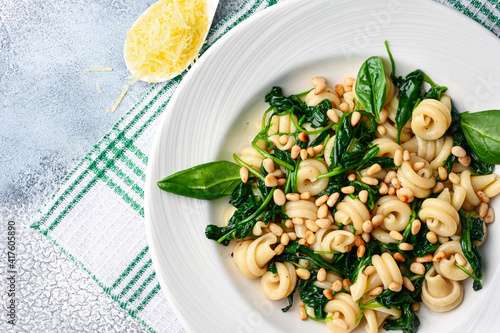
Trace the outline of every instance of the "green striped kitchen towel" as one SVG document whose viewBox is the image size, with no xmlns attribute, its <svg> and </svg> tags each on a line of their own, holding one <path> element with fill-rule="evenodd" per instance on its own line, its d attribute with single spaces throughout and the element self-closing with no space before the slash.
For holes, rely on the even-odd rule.
<svg viewBox="0 0 500 333">
<path fill-rule="evenodd" d="M 47 237 L 87 272 L 111 298 L 152 332 L 176 332 L 182 329 L 162 293 L 154 271 L 148 249 L 144 225 L 144 184 L 148 153 L 159 118 L 182 77 L 164 83 L 155 85 L 93 148 L 64 180 L 57 191 L 33 219 L 31 226 Z M 437 0 L 444 4 L 457 9 L 499 35 L 500 31 L 500 0 L 469 1 Z M 237 10 L 211 29 L 204 51 L 225 33 L 252 14 L 278 2 L 274 0 L 248 0 Z"/>
</svg>

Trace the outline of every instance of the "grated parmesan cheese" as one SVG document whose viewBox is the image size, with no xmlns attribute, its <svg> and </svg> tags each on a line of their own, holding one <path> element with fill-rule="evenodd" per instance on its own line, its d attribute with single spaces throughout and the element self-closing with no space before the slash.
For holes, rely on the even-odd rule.
<svg viewBox="0 0 500 333">
<path fill-rule="evenodd" d="M 150 7 L 139 18 L 128 32 L 124 50 L 125 60 L 134 80 L 142 79 L 152 83 L 172 78 L 181 73 L 188 65 L 192 65 L 197 58 L 200 47 L 204 40 L 208 26 L 208 20 L 206 14 L 206 5 L 205 0 L 161 0 Z"/>
</svg>

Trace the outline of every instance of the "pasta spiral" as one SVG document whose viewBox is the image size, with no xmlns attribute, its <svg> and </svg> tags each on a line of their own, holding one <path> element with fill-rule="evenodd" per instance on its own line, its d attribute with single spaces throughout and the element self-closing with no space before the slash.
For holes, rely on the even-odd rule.
<svg viewBox="0 0 500 333">
<path fill-rule="evenodd" d="M 367 333 L 379 333 L 379 328 L 387 318 L 396 319 L 401 317 L 401 311 L 393 308 L 387 310 L 384 306 L 372 309 L 365 309 L 364 314 L 366 321 L 365 329 Z"/>
<path fill-rule="evenodd" d="M 335 319 L 339 319 L 344 321 L 347 325 L 347 330 L 337 325 L 335 320 L 329 321 L 326 324 L 330 330 L 336 333 L 346 333 L 350 332 L 356 328 L 358 324 L 356 322 L 358 315 L 359 317 L 360 309 L 357 304 L 348 293 L 339 293 L 334 296 L 332 300 L 327 303 L 325 307 L 325 312 L 326 312 Z"/>
<path fill-rule="evenodd" d="M 403 284 L 403 280 L 400 269 L 392 256 L 388 253 L 383 253 L 381 256 L 377 255 L 372 255 L 372 263 L 381 279 L 385 289 L 389 288 L 389 286 L 392 282 L 396 282 L 402 285 Z"/>
<path fill-rule="evenodd" d="M 471 183 L 474 190 L 476 192 L 480 190 L 484 192 L 490 199 L 496 196 L 500 193 L 500 177 L 496 174 L 491 174 L 489 175 L 475 176 L 471 176 Z"/>
<path fill-rule="evenodd" d="M 296 201 L 287 201 L 285 205 L 285 214 L 291 218 L 298 217 L 315 221 L 317 218 L 317 212 L 318 208 L 313 201 L 306 200 L 300 200 Z"/>
<path fill-rule="evenodd" d="M 297 174 L 297 189 L 299 193 L 309 192 L 313 195 L 316 195 L 323 191 L 328 186 L 329 178 L 316 179 L 316 177 L 323 173 L 329 172 L 325 164 L 317 160 L 312 159 L 308 159 L 303 161 L 299 164 L 299 168 Z"/>
<path fill-rule="evenodd" d="M 346 196 L 341 202 L 337 204 L 337 210 L 334 217 L 335 221 L 343 224 L 344 225 L 348 225 L 352 224 L 356 230 L 355 235 L 358 235 L 362 233 L 362 226 L 364 221 L 370 219 L 370 214 L 367 208 L 360 200 L 356 199 Z"/>
<path fill-rule="evenodd" d="M 275 251 L 272 247 L 277 241 L 277 237 L 271 233 L 267 233 L 254 240 L 246 240 L 238 242 L 233 249 L 233 259 L 236 265 L 242 273 L 245 276 L 250 279 L 255 279 L 265 274 L 268 262 L 275 255 Z"/>
<path fill-rule="evenodd" d="M 436 140 L 443 136 L 451 123 L 451 111 L 441 102 L 434 99 L 425 99 L 419 103 L 419 104 L 413 111 L 411 123 L 411 128 L 416 135 L 426 140 Z"/>
<path fill-rule="evenodd" d="M 413 190 L 415 197 L 420 198 L 426 198 L 431 192 L 431 190 L 434 186 L 436 181 L 435 180 L 432 169 L 429 163 L 425 160 L 417 156 L 412 154 L 409 161 L 404 161 L 399 169 L 398 168 L 397 175 L 399 180 L 402 186 Z M 417 162 L 425 162 L 425 167 L 418 171 L 415 171 L 412 166 Z"/>
<path fill-rule="evenodd" d="M 454 144 L 453 138 L 449 136 L 442 137 L 436 140 L 425 140 L 418 136 L 416 136 L 411 139 L 403 144 L 402 147 L 404 150 L 408 150 L 412 153 L 414 153 L 430 162 L 431 167 L 435 170 L 444 165 L 444 162 L 448 157 L 451 153 L 451 150 Z"/>
<path fill-rule="evenodd" d="M 463 256 L 462 248 L 459 241 L 451 241 L 444 243 L 436 250 L 435 254 L 442 252 L 446 254 L 445 258 L 439 261 L 434 262 L 433 265 L 437 273 L 449 280 L 456 281 L 461 281 L 467 279 L 468 275 L 455 265 L 455 254 L 459 253 Z M 472 268 L 468 262 L 464 268 L 468 271 L 472 273 Z"/>
<path fill-rule="evenodd" d="M 460 217 L 458 213 L 451 203 L 437 198 L 429 198 L 422 203 L 422 207 L 419 213 L 421 221 L 425 221 L 429 229 L 437 234 L 438 236 L 449 237 L 455 234 L 457 230 L 460 221 Z"/>
<path fill-rule="evenodd" d="M 292 114 L 286 114 L 281 116 L 273 116 L 271 119 L 272 124 L 268 130 L 269 140 L 273 142 L 276 147 L 281 150 L 289 150 L 296 142 L 293 136 L 289 136 L 288 140 L 284 145 L 279 141 L 280 135 L 276 133 L 293 133 L 297 130 L 292 120 Z"/>
<path fill-rule="evenodd" d="M 329 100 L 334 108 L 338 108 L 340 104 L 340 99 L 338 95 L 333 89 L 329 88 L 328 87 L 325 91 L 317 95 L 316 95 L 314 90 L 312 90 L 306 95 L 305 99 L 305 103 L 309 106 L 315 106 L 321 103 L 325 99 Z"/>
<path fill-rule="evenodd" d="M 376 156 L 379 157 L 388 157 L 393 158 L 394 156 L 394 151 L 399 150 L 403 151 L 402 147 L 393 140 L 389 138 L 385 137 L 381 137 L 376 139 L 372 141 L 373 144 L 378 146 L 379 150 Z"/>
<path fill-rule="evenodd" d="M 277 273 L 275 274 L 269 271 L 268 271 L 262 276 L 261 283 L 261 287 L 263 292 L 266 297 L 272 300 L 278 300 L 284 298 L 288 296 L 292 293 L 296 285 L 297 277 L 294 265 L 288 262 L 282 263 L 276 262 Z"/>
<path fill-rule="evenodd" d="M 249 146 L 247 147 L 246 147 L 241 150 L 240 159 L 242 160 L 253 168 L 259 171 L 264 158 L 254 147 Z"/>
<path fill-rule="evenodd" d="M 406 203 L 402 202 L 396 197 L 387 195 L 388 196 L 381 197 L 376 204 L 372 214 L 377 215 L 379 214 L 384 216 L 383 227 L 389 231 L 393 230 L 400 231 L 404 230 L 409 223 L 411 214 L 411 210 L 410 206 Z"/>
<path fill-rule="evenodd" d="M 430 309 L 437 312 L 445 312 L 454 309 L 462 302 L 464 293 L 463 287 L 461 283 L 457 281 L 450 281 L 437 273 L 433 267 L 431 267 L 426 274 L 422 289 L 421 297 L 424 304 Z"/>
</svg>

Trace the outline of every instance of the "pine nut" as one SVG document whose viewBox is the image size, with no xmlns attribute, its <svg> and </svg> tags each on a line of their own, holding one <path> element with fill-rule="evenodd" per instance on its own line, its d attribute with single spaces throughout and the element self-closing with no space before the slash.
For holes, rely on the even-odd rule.
<svg viewBox="0 0 500 333">
<path fill-rule="evenodd" d="M 346 186 L 341 189 L 341 192 L 345 194 L 351 194 L 355 192 L 355 190 L 354 186 Z"/>
<path fill-rule="evenodd" d="M 323 294 L 327 299 L 332 300 L 333 298 L 333 296 L 330 290 L 328 289 L 324 289 L 323 292 Z M 319 282 L 319 279 L 318 280 Z"/>
<path fill-rule="evenodd" d="M 293 224 L 299 225 L 303 225 L 304 224 L 304 220 L 302 218 L 298 217 L 293 217 L 292 220 Z"/>
<path fill-rule="evenodd" d="M 366 203 L 368 201 L 368 197 L 369 195 L 367 190 L 363 190 L 359 192 L 359 198 L 362 203 Z"/>
<path fill-rule="evenodd" d="M 418 161 L 420 162 L 415 162 L 413 165 L 413 170 L 416 172 L 421 170 L 425 167 L 426 163 L 422 161 Z"/>
<path fill-rule="evenodd" d="M 421 275 L 425 273 L 425 267 L 422 263 L 416 262 L 415 262 L 410 265 L 410 271 L 415 274 L 417 275 Z"/>
<path fill-rule="evenodd" d="M 333 282 L 331 286 L 332 291 L 337 292 L 341 291 L 342 289 L 342 282 L 339 280 L 337 280 Z"/>
<path fill-rule="evenodd" d="M 311 81 L 313 85 L 314 86 L 315 86 L 321 83 L 326 83 L 326 79 L 322 77 L 316 76 L 311 79 Z"/>
<path fill-rule="evenodd" d="M 400 188 L 397 192 L 398 199 L 402 202 L 412 202 L 414 199 L 414 193 L 412 189 L 410 188 Z"/>
<path fill-rule="evenodd" d="M 376 271 L 375 267 L 371 265 L 369 266 L 367 266 L 364 271 L 364 275 L 367 276 L 368 276 L 375 273 Z"/>
<path fill-rule="evenodd" d="M 357 111 L 354 111 L 351 116 L 351 123 L 352 127 L 354 127 L 358 124 L 362 117 L 361 113 Z"/>
<path fill-rule="evenodd" d="M 280 178 L 284 176 L 284 174 L 282 170 L 280 169 L 276 169 L 270 173 L 277 178 Z"/>
<path fill-rule="evenodd" d="M 351 86 L 351 88 L 354 84 L 355 83 L 355 79 L 350 77 L 346 77 L 344 80 L 345 87 L 346 86 Z"/>
<path fill-rule="evenodd" d="M 388 172 L 384 178 L 384 183 L 389 184 L 390 184 L 393 178 L 397 177 L 397 173 L 394 171 L 392 170 Z"/>
<path fill-rule="evenodd" d="M 373 229 L 373 225 L 372 221 L 368 220 L 364 222 L 363 223 L 363 232 L 368 233 L 370 233 Z"/>
<path fill-rule="evenodd" d="M 387 194 L 388 192 L 388 187 L 386 183 L 382 182 L 380 184 L 379 193 L 383 195 Z"/>
<path fill-rule="evenodd" d="M 283 233 L 281 236 L 280 243 L 284 245 L 285 246 L 289 244 L 290 239 L 287 233 Z"/>
<path fill-rule="evenodd" d="M 313 158 L 315 155 L 314 149 L 312 147 L 308 147 L 306 150 L 310 158 Z"/>
<path fill-rule="evenodd" d="M 403 161 L 408 162 L 410 161 L 410 152 L 407 150 L 406 149 L 403 153 Z"/>
<path fill-rule="evenodd" d="M 464 157 L 466 156 L 466 152 L 465 149 L 460 146 L 454 146 L 453 148 L 452 146 L 451 153 L 454 155 L 459 158 Z"/>
<path fill-rule="evenodd" d="M 339 84 L 338 84 L 336 85 L 335 86 L 335 91 L 339 97 L 342 97 L 344 93 L 344 89 L 343 85 Z"/>
<path fill-rule="evenodd" d="M 439 261 L 443 260 L 446 256 L 446 253 L 442 251 L 438 252 L 433 258 L 433 261 Z"/>
<path fill-rule="evenodd" d="M 299 201 L 300 197 L 298 193 L 289 193 L 287 194 L 286 195 L 286 199 L 290 201 Z"/>
<path fill-rule="evenodd" d="M 306 235 L 306 240 L 310 245 L 315 243 L 317 239 L 316 235 L 311 230 L 307 230 Z"/>
<path fill-rule="evenodd" d="M 318 145 L 314 147 L 313 148 L 313 152 L 314 150 L 315 154 L 318 154 L 322 152 L 324 147 L 324 146 L 325 145 L 322 144 Z"/>
<path fill-rule="evenodd" d="M 339 198 L 340 194 L 341 193 L 336 192 L 331 195 L 330 194 L 328 201 L 327 199 L 327 204 L 329 207 L 333 207 Z"/>
<path fill-rule="evenodd" d="M 417 263 L 421 263 L 432 262 L 433 257 L 432 254 L 428 254 L 422 257 L 417 257 L 416 259 Z"/>
<path fill-rule="evenodd" d="M 328 215 L 328 206 L 326 204 L 322 204 L 318 209 L 317 213 L 318 219 L 322 219 L 327 217 Z"/>
<path fill-rule="evenodd" d="M 300 194 L 300 199 L 305 200 L 309 200 L 311 197 L 311 193 L 308 191 L 304 192 Z"/>
<path fill-rule="evenodd" d="M 383 290 L 383 288 L 379 286 L 374 288 L 369 292 L 369 296 L 378 296 L 382 294 Z"/>
<path fill-rule="evenodd" d="M 274 187 L 278 186 L 278 180 L 272 175 L 268 174 L 265 178 L 265 180 L 264 182 L 267 187 Z"/>
<path fill-rule="evenodd" d="M 364 241 L 368 243 L 369 242 L 371 237 L 370 234 L 370 233 L 363 232 L 361 235 L 361 237 Z"/>
<path fill-rule="evenodd" d="M 294 241 L 297 239 L 297 236 L 295 232 L 288 232 L 289 240 Z"/>
<path fill-rule="evenodd" d="M 495 216 L 493 208 L 490 207 L 488 210 L 488 212 L 484 219 L 484 221 L 486 224 L 493 223 L 495 219 Z"/>
<path fill-rule="evenodd" d="M 399 244 L 399 249 L 403 251 L 410 251 L 414 249 L 412 248 L 414 248 L 412 244 L 408 243 L 403 243 Z"/>
<path fill-rule="evenodd" d="M 279 237 L 283 234 L 283 229 L 278 224 L 274 223 L 270 223 L 269 226 L 270 231 L 275 235 Z"/>
<path fill-rule="evenodd" d="M 303 321 L 305 321 L 308 317 L 307 313 L 304 306 L 300 306 L 299 309 L 299 318 Z"/>
<path fill-rule="evenodd" d="M 391 238 L 395 239 L 393 240 L 397 240 L 399 241 L 403 240 L 403 237 L 400 232 L 399 232 L 395 230 L 391 230 L 389 234 Z"/>
<path fill-rule="evenodd" d="M 467 261 L 463 255 L 459 253 L 455 253 L 455 260 L 457 264 L 463 267 L 465 267 L 467 265 Z"/>
<path fill-rule="evenodd" d="M 464 156 L 466 157 L 462 157 L 458 158 L 459 163 L 463 166 L 466 167 L 470 166 L 471 162 L 471 157 L 469 156 Z"/>
<path fill-rule="evenodd" d="M 327 112 L 327 117 L 334 123 L 338 123 L 340 119 L 336 112 L 334 110 L 330 109 Z"/>
<path fill-rule="evenodd" d="M 320 268 L 318 271 L 317 275 L 317 279 L 320 283 L 321 282 L 325 281 L 327 277 L 327 273 L 325 269 L 326 268 Z"/>
<path fill-rule="evenodd" d="M 455 173 L 454 172 L 450 172 L 448 178 L 449 176 L 449 179 L 452 183 L 456 185 L 460 184 L 460 176 L 459 176 Z"/>
<path fill-rule="evenodd" d="M 358 247 L 357 253 L 357 257 L 359 258 L 363 258 L 363 257 L 365 253 L 366 249 L 365 245 L 360 245 L 362 246 Z"/>
<path fill-rule="evenodd" d="M 394 292 L 398 292 L 402 290 L 402 285 L 400 283 L 393 281 L 395 282 L 391 282 L 389 286 L 389 289 Z"/>
<path fill-rule="evenodd" d="M 349 106 L 346 102 L 342 102 L 339 106 L 339 110 L 344 113 L 345 113 L 349 112 Z M 346 87 L 345 90 L 347 91 L 351 91 L 347 89 L 351 89 L 350 87 Z"/>
<path fill-rule="evenodd" d="M 411 228 L 411 232 L 413 235 L 417 235 L 421 228 L 421 221 L 417 219 L 415 219 L 412 224 Z"/>
<path fill-rule="evenodd" d="M 439 193 L 444 190 L 444 184 L 441 182 L 437 182 L 432 191 L 432 193 L 437 194 L 435 193 Z"/>
<path fill-rule="evenodd" d="M 285 248 L 286 247 L 282 244 L 278 244 L 275 249 L 275 254 L 278 256 L 282 254 Z"/>
<path fill-rule="evenodd" d="M 395 252 L 393 256 L 396 261 L 401 262 L 405 262 L 406 259 L 405 258 L 401 253 L 397 252 Z"/>
<path fill-rule="evenodd" d="M 380 164 L 376 163 L 377 164 L 374 164 L 367 169 L 366 174 L 369 176 L 375 175 L 376 174 L 382 170 L 382 166 L 381 168 Z"/>
<path fill-rule="evenodd" d="M 313 232 L 317 232 L 319 229 L 319 228 L 315 221 L 307 219 L 306 221 L 305 219 L 305 224 L 308 229 Z"/>
<path fill-rule="evenodd" d="M 404 287 L 410 291 L 414 291 L 415 289 L 415 288 L 413 284 L 409 278 L 405 276 L 403 278 L 403 283 Z"/>
<path fill-rule="evenodd" d="M 391 183 L 395 189 L 400 189 L 402 187 L 398 178 L 396 177 L 394 177 L 391 179 Z"/>
<path fill-rule="evenodd" d="M 278 181 L 278 186 L 285 186 L 287 181 L 286 178 L 279 178 Z"/>
<path fill-rule="evenodd" d="M 354 173 L 350 173 L 349 175 L 348 173 L 347 179 L 350 181 L 355 181 L 356 179 L 356 174 Z"/>
<path fill-rule="evenodd" d="M 315 95 L 317 95 L 321 94 L 326 91 L 327 87 L 327 84 L 325 83 L 320 83 L 315 86 Z"/>
<path fill-rule="evenodd" d="M 276 205 L 281 206 L 283 206 L 286 202 L 286 198 L 284 192 L 280 189 L 276 189 L 273 194 L 273 198 Z"/>
<path fill-rule="evenodd" d="M 389 187 L 388 191 L 388 195 L 393 196 L 396 194 L 396 189 L 393 187 Z"/>
<path fill-rule="evenodd" d="M 285 224 L 286 228 L 290 229 L 294 228 L 294 225 L 291 219 L 287 219 L 285 222 Z"/>
<path fill-rule="evenodd" d="M 303 142 L 308 142 L 309 140 L 308 135 L 304 132 L 300 132 L 298 135 L 298 139 Z"/>
<path fill-rule="evenodd" d="M 342 282 L 342 286 L 344 290 L 349 291 L 350 291 L 350 287 L 352 286 L 352 282 L 350 280 L 346 279 L 345 278 Z"/>
<path fill-rule="evenodd" d="M 303 245 L 309 247 L 309 244 L 308 244 L 306 239 L 305 238 L 301 238 L 298 243 L 300 244 L 298 245 Z"/>
<path fill-rule="evenodd" d="M 314 223 L 320 228 L 325 229 L 330 227 L 332 223 L 329 219 L 319 219 Z"/>
<path fill-rule="evenodd" d="M 378 185 L 378 179 L 373 177 L 362 177 L 361 180 L 364 183 L 368 185 L 374 186 Z"/>
<path fill-rule="evenodd" d="M 380 125 L 378 126 L 377 127 L 377 132 L 381 135 L 385 135 L 387 132 L 386 128 L 384 126 Z"/>
<path fill-rule="evenodd" d="M 247 183 L 249 175 L 249 171 L 248 168 L 244 167 L 241 167 L 240 170 L 240 177 L 243 183 Z"/>
<path fill-rule="evenodd" d="M 438 172 L 440 180 L 445 181 L 448 177 L 448 173 L 446 169 L 443 167 L 441 165 L 438 169 Z"/>
<path fill-rule="evenodd" d="M 304 280 L 308 280 L 309 279 L 311 274 L 310 271 L 304 268 L 297 268 L 296 271 L 297 276 L 302 279 Z"/>
<path fill-rule="evenodd" d="M 432 231 L 429 231 L 426 235 L 426 239 L 432 244 L 433 244 L 437 243 L 438 239 L 436 233 Z"/>
<path fill-rule="evenodd" d="M 385 218 L 383 215 L 379 214 L 378 214 L 372 217 L 372 223 L 375 228 L 379 226 L 384 222 Z"/>
<path fill-rule="evenodd" d="M 364 241 L 359 237 L 357 236 L 354 242 L 354 244 L 356 247 L 360 247 L 360 246 L 364 245 Z"/>
<path fill-rule="evenodd" d="M 416 312 L 420 309 L 420 305 L 419 302 L 417 302 L 413 303 L 410 307 L 411 311 Z"/>
<path fill-rule="evenodd" d="M 483 218 L 487 215 L 489 207 L 487 203 L 483 202 L 481 202 L 479 206 L 479 215 L 482 219 Z"/>
<path fill-rule="evenodd" d="M 486 203 L 489 203 L 490 199 L 483 191 L 480 190 L 476 192 L 477 197 L 482 201 Z"/>
<path fill-rule="evenodd" d="M 280 144 L 285 145 L 287 144 L 289 140 L 289 136 L 287 135 L 281 135 L 278 140 Z"/>
<path fill-rule="evenodd" d="M 300 154 L 300 156 L 302 160 L 306 160 L 308 156 L 307 150 L 305 149 L 301 149 Z"/>
<path fill-rule="evenodd" d="M 297 145 L 294 145 L 291 150 L 291 157 L 292 159 L 296 159 L 299 155 L 301 150 L 301 147 Z"/>
<path fill-rule="evenodd" d="M 395 166 L 400 166 L 402 164 L 403 160 L 403 152 L 399 149 L 394 152 L 394 162 Z"/>
<path fill-rule="evenodd" d="M 329 197 L 328 194 L 325 194 L 320 197 L 316 199 L 315 204 L 315 205 L 319 207 L 320 206 L 326 203 Z"/>
</svg>

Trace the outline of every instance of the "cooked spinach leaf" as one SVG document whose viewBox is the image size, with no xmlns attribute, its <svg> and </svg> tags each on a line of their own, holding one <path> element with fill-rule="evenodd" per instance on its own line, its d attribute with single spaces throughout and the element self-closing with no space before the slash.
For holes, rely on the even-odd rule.
<svg viewBox="0 0 500 333">
<path fill-rule="evenodd" d="M 411 119 L 413 110 L 415 107 L 418 99 L 419 99 L 422 87 L 423 79 L 423 74 L 421 70 L 416 70 L 413 72 L 409 73 L 406 77 L 401 83 L 399 87 L 399 100 L 398 109 L 396 115 L 396 122 L 398 131 L 397 138 L 397 142 L 400 143 L 400 137 L 403 126 Z"/>
<path fill-rule="evenodd" d="M 474 240 L 481 241 L 484 236 L 483 226 L 483 222 L 480 217 L 475 216 L 471 213 L 467 215 L 462 209 L 460 213 L 462 228 L 462 235 L 460 239 L 460 242 L 464 255 L 471 266 L 473 270 L 474 274 L 477 279 L 474 279 L 473 288 L 476 291 L 482 289 L 481 280 L 483 275 L 482 270 L 482 256 L 480 250 L 473 242 Z"/>
<path fill-rule="evenodd" d="M 376 120 L 380 121 L 379 114 L 385 105 L 387 84 L 382 59 L 379 57 L 375 56 L 367 59 L 361 66 L 356 81 L 355 88 L 356 96 L 360 103 L 366 111 L 374 115 Z"/>
</svg>

